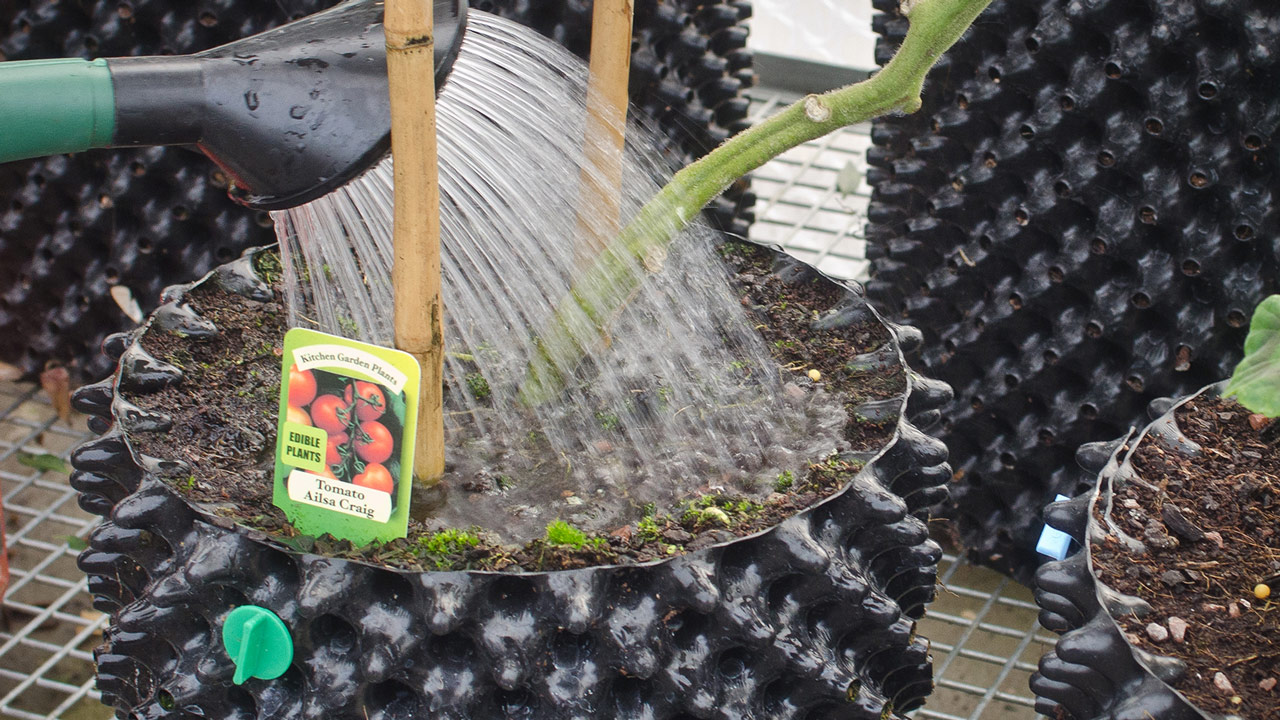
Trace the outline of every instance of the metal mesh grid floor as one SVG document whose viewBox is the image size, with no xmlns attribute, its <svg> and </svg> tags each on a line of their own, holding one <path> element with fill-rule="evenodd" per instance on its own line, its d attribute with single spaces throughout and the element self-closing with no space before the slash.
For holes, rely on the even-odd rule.
<svg viewBox="0 0 1280 720">
<path fill-rule="evenodd" d="M 91 608 L 85 577 L 74 564 L 78 549 L 98 518 L 79 509 L 66 472 L 33 468 L 32 456 L 52 455 L 65 461 L 72 448 L 89 437 L 81 417 L 71 426 L 61 423 L 44 393 L 31 384 L 0 383 L 0 489 L 3 495 L 11 577 L 0 618 L 0 712 L 5 717 L 29 719 L 52 718 L 79 720 L 111 717 L 108 709 L 99 703 L 93 685 L 92 651 L 105 624 L 105 616 Z"/>
<path fill-rule="evenodd" d="M 85 580 L 75 565 L 77 549 L 94 525 L 95 518 L 79 510 L 65 472 L 32 468 L 29 456 L 48 454 L 65 459 L 75 445 L 88 437 L 81 418 L 72 426 L 63 425 L 43 392 L 29 384 L 0 383 L 0 483 L 5 505 L 12 579 L 0 619 L 0 718 L 96 720 L 112 716 L 93 690 L 92 650 L 104 625 L 104 617 L 90 607 Z M 941 567 L 939 597 L 920 624 L 920 634 L 932 640 L 937 688 L 925 707 L 914 714 L 920 720 L 1031 720 L 1036 717 L 1026 679 L 1055 638 L 1038 627 L 1030 591 L 998 574 L 947 555 Z M 791 151 L 754 174 L 757 219 L 751 238 L 777 244 L 835 277 L 865 279 L 867 269 L 863 229 L 870 190 L 863 180 L 848 194 L 837 188 L 837 178 L 849 185 L 851 163 L 858 177 L 865 173 L 865 153 L 870 144 L 868 127 L 851 128 Z M 766 90 L 753 91 L 756 117 L 765 116 L 795 98 Z"/>
<path fill-rule="evenodd" d="M 758 200 L 755 206 L 756 220 L 749 234 L 752 240 L 780 245 L 793 255 L 834 277 L 865 280 L 868 267 L 864 229 L 870 189 L 865 180 L 867 150 L 871 145 L 869 126 L 862 125 L 845 129 L 788 151 L 752 174 L 752 186 Z M 749 90 L 753 103 L 750 120 L 754 123 L 782 109 L 796 97 L 764 89 Z"/>
<path fill-rule="evenodd" d="M 941 591 L 919 627 L 919 633 L 932 641 L 937 689 L 915 718 L 935 720 L 1021 720 L 1039 717 L 1033 710 L 1034 700 L 1026 681 L 1040 659 L 1057 638 L 1040 627 L 1030 590 L 999 574 L 948 556 L 940 568 Z M 781 245 L 789 253 L 832 276 L 865 281 L 869 268 L 864 230 L 871 189 L 865 181 L 867 149 L 871 146 L 869 125 L 854 126 L 789 151 L 753 174 L 757 219 L 749 234 L 753 240 Z M 799 97 L 766 88 L 751 90 L 753 123 L 769 116 Z"/>
</svg>

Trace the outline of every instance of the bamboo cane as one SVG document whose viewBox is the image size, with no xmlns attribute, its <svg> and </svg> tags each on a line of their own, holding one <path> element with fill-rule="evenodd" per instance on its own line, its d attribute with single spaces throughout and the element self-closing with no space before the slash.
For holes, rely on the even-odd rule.
<svg viewBox="0 0 1280 720">
<path fill-rule="evenodd" d="M 620 229 L 620 207 L 626 122 L 629 99 L 628 89 L 634 5 L 632 0 L 595 0 L 593 10 L 584 148 L 585 163 L 581 175 L 581 186 L 577 220 L 578 240 L 575 250 L 579 266 L 589 266 Z"/>
<path fill-rule="evenodd" d="M 437 171 L 432 0 L 387 0 L 384 19 L 391 112 L 394 167 L 394 265 L 393 270 L 395 339 L 397 347 L 417 357 L 422 369 L 414 463 L 415 482 L 424 487 L 437 485 L 444 470 L 443 387 L 443 335 L 440 260 L 439 192 Z"/>
</svg>

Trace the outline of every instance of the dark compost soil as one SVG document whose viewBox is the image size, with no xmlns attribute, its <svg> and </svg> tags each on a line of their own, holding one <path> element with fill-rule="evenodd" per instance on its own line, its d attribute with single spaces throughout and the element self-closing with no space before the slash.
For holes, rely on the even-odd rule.
<svg viewBox="0 0 1280 720">
<path fill-rule="evenodd" d="M 628 564 L 660 559 L 763 530 L 837 492 L 863 467 L 860 460 L 816 457 L 798 477 L 784 477 L 762 502 L 691 486 L 688 500 L 667 513 L 644 507 L 632 524 L 567 545 L 536 540 L 521 548 L 500 545 L 479 528 L 435 534 L 414 519 L 406 539 L 355 548 L 348 541 L 300 536 L 272 503 L 272 478 L 285 313 L 278 303 L 252 301 L 205 282 L 186 297 L 192 308 L 221 330 L 215 338 L 184 336 L 152 328 L 141 341 L 149 353 L 183 369 L 184 381 L 157 394 L 128 398 L 144 409 L 169 415 L 174 425 L 168 433 L 136 434 L 134 444 L 144 455 L 186 462 L 194 470 L 192 476 L 168 480 L 173 488 L 207 509 L 266 534 L 297 549 L 414 570 L 441 569 L 545 570 L 615 563 Z M 814 386 L 808 371 L 818 370 L 827 391 L 841 394 L 848 408 L 901 395 L 906 389 L 906 375 L 897 361 L 870 368 L 851 362 L 858 356 L 893 347 L 887 330 L 870 316 L 862 325 L 826 331 L 812 328 L 813 319 L 835 306 L 848 291 L 817 276 L 790 283 L 769 274 L 773 253 L 746 243 L 728 242 L 720 251 L 734 273 L 735 286 L 782 369 L 807 380 L 795 387 Z M 850 414 L 845 434 L 855 451 L 877 450 L 892 438 L 898 417 L 861 418 Z M 272 253 L 257 254 L 254 265 L 281 298 L 278 258 Z M 450 492 L 456 494 L 487 485 L 458 478 Z"/>
<path fill-rule="evenodd" d="M 1234 713 L 1255 720 L 1280 718 L 1280 606 L 1276 601 L 1280 596 L 1280 423 L 1254 416 L 1233 401 L 1198 399 L 1180 407 L 1176 419 L 1183 433 L 1203 449 L 1196 455 L 1181 454 L 1151 435 L 1137 451 L 1132 463 L 1141 478 L 1165 491 L 1164 497 L 1138 483 L 1126 483 L 1116 491 L 1112 516 L 1124 532 L 1144 542 L 1148 553 L 1129 553 L 1113 534 L 1092 550 L 1098 577 L 1109 586 L 1150 603 L 1153 612 L 1141 618 L 1129 615 L 1117 618 L 1133 645 L 1155 654 L 1179 658 L 1188 664 L 1188 671 L 1173 686 L 1204 711 L 1216 714 Z M 1270 600 L 1257 597 L 1254 588 L 1261 583 L 1272 587 Z"/>
</svg>

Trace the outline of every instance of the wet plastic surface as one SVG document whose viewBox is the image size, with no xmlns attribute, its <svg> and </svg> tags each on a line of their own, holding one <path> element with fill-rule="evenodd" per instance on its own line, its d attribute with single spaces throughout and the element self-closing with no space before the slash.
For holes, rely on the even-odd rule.
<svg viewBox="0 0 1280 720">
<path fill-rule="evenodd" d="M 1221 720 L 1199 710 L 1169 685 L 1186 671 L 1182 661 L 1149 653 L 1128 643 L 1113 616 L 1138 612 L 1150 607 L 1139 598 L 1121 594 L 1098 581 L 1093 574 L 1091 555 L 1083 548 L 1065 560 L 1046 563 L 1035 574 L 1035 599 L 1040 608 L 1040 624 L 1062 635 L 1054 649 L 1043 657 L 1029 684 L 1037 697 L 1036 710 L 1045 715 L 1070 720 L 1123 720 L 1142 717 L 1152 720 Z M 1050 525 L 1071 535 L 1082 546 L 1088 538 L 1102 539 L 1109 531 L 1099 525 L 1094 515 L 1096 507 L 1109 516 L 1113 488 L 1124 483 L 1134 471 L 1128 461 L 1133 449 L 1149 434 L 1172 439 L 1176 446 L 1195 446 L 1178 431 L 1173 412 L 1178 406 L 1197 397 L 1218 395 L 1223 385 L 1213 385 L 1181 400 L 1161 399 L 1152 404 L 1153 421 L 1142 433 L 1111 442 L 1094 443 L 1082 447 L 1078 454 L 1080 465 L 1097 477 L 1095 489 L 1051 506 L 1045 512 Z"/>
<path fill-rule="evenodd" d="M 109 296 L 111 286 L 126 286 L 145 312 L 154 308 L 165 285 L 196 279 L 218 263 L 230 261 L 246 248 L 275 242 L 268 214 L 246 210 L 227 200 L 228 177 L 205 159 L 184 149 L 96 151 L 0 166 L 0 259 L 0 358 L 35 374 L 50 358 L 79 365 L 85 381 L 105 377 L 112 369 L 96 350 L 104 337 L 131 324 Z M 632 74 L 632 100 L 659 119 L 660 127 L 673 139 L 672 160 L 703 154 L 746 123 L 747 101 L 739 91 L 753 82 L 751 53 L 746 48 L 749 1 L 706 3 L 697 0 L 636 2 L 636 38 Z M 0 2 L 0 59 L 184 54 L 217 46 L 329 7 L 333 0 L 220 0 L 210 3 L 140 0 L 122 3 L 84 3 L 73 0 Z M 479 0 L 471 6 L 514 18 L 561 42 L 580 55 L 587 53 L 590 4 L 564 0 Z M 745 236 L 754 200 L 743 185 L 731 189 L 710 212 L 722 226 Z"/>
<path fill-rule="evenodd" d="M 1142 419 L 1144 406 L 1155 397 L 1183 395 L 1229 374 L 1239 356 L 1252 307 L 1280 287 L 1280 225 L 1271 209 L 1277 162 L 1280 62 L 1272 51 L 1280 10 L 1271 2 L 1015 2 L 997 0 L 930 75 L 921 112 L 876 120 L 872 133 L 868 253 L 874 268 L 867 292 L 890 316 L 924 329 L 923 368 L 957 389 L 943 432 L 959 477 L 952 487 L 953 505 L 939 512 L 955 518 L 972 558 L 1029 582 L 1038 561 L 1034 553 L 1040 508 L 1058 493 L 1073 495 L 1082 489 L 1071 455 L 1083 443 L 1115 437 Z M 907 28 L 893 0 L 877 0 L 878 61 L 885 62 Z"/>
<path fill-rule="evenodd" d="M 80 558 L 98 607 L 113 616 L 98 655 L 99 690 L 123 717 L 178 717 L 184 712 L 223 717 L 409 718 L 555 717 L 893 718 L 918 706 L 933 687 L 927 641 L 914 635 L 915 622 L 934 593 L 940 548 L 927 537 L 928 506 L 938 503 L 948 474 L 943 446 L 904 419 L 928 423 L 951 395 L 944 385 L 912 376 L 896 436 L 842 492 L 762 533 L 650 565 L 521 574 L 466 572 L 407 573 L 292 551 L 190 506 L 163 483 L 162 475 L 191 471 L 177 462 L 139 456 L 128 445 L 131 433 L 166 431 L 166 418 L 141 412 L 126 398 L 182 380 L 180 371 L 146 355 L 130 336 L 116 336 L 106 347 L 122 361 L 117 383 L 106 381 L 77 392 L 77 408 L 96 416 L 90 425 L 106 434 L 75 451 L 73 481 L 84 507 L 107 517 Z M 269 609 L 289 625 L 295 646 L 295 663 L 280 679 L 232 686 L 233 663 L 215 640 L 227 612 L 248 602 Z M 146 332 L 171 327 L 206 335 L 212 326 L 182 306 L 182 289 L 174 289 Z M 256 292 L 263 286 L 246 280 L 240 269 L 209 277 L 231 291 Z M 911 328 L 893 327 L 898 347 L 917 344 L 920 335 Z M 850 317 L 872 311 L 851 291 Z"/>
</svg>

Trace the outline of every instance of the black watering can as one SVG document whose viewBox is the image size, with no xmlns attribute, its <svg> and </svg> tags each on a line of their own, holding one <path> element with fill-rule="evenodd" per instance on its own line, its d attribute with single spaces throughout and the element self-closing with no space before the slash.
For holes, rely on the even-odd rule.
<svg viewBox="0 0 1280 720">
<path fill-rule="evenodd" d="M 115 58 L 90 61 L 75 59 L 0 62 L 0 162 L 100 148 L 170 145 L 193 146 L 218 164 L 232 180 L 231 196 L 244 205 L 266 210 L 294 207 L 318 198 L 347 183 L 386 154 L 390 146 L 390 117 L 382 0 L 350 0 L 331 9 L 257 35 L 193 55 Z M 442 87 L 463 39 L 467 8 L 465 0 L 434 0 L 436 88 Z"/>
</svg>

